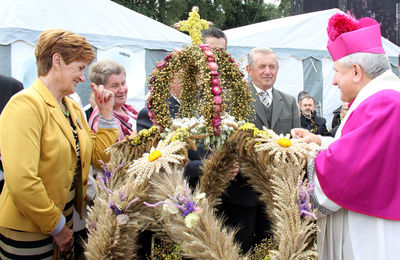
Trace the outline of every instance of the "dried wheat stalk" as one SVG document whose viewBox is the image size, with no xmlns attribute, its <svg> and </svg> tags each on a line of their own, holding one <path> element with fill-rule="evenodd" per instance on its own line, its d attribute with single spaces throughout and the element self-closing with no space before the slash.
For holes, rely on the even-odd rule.
<svg viewBox="0 0 400 260">
<path fill-rule="evenodd" d="M 203 259 L 228 260 L 243 259 L 247 256 L 240 256 L 239 253 L 240 250 L 238 245 L 234 243 L 234 232 L 224 227 L 221 219 L 216 216 L 206 197 L 197 204 L 204 210 L 200 215 L 200 220 L 193 226 L 189 228 L 185 225 L 184 218 L 181 214 L 173 214 L 168 217 L 162 215 L 162 206 L 155 207 L 156 214 L 161 220 L 161 225 L 163 229 L 174 243 L 178 244 L 184 252 L 184 256 L 196 259 Z M 184 185 L 183 170 L 176 170 L 171 172 L 154 175 L 150 181 L 152 193 L 149 195 L 150 203 L 155 203 L 161 201 L 165 201 L 170 195 L 175 193 L 176 187 Z M 200 189 L 195 189 L 191 196 L 195 197 L 200 194 Z"/>
</svg>

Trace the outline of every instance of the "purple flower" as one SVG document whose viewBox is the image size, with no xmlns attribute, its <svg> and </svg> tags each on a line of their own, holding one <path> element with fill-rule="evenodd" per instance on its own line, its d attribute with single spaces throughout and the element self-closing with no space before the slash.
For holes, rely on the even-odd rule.
<svg viewBox="0 0 400 260">
<path fill-rule="evenodd" d="M 195 211 L 196 202 L 191 199 L 189 191 L 187 187 L 186 182 L 184 182 L 185 194 L 180 194 L 180 193 L 174 196 L 170 195 L 169 196 L 169 200 L 170 198 L 171 202 L 165 201 L 161 201 L 154 204 L 150 204 L 146 202 L 144 202 L 145 205 L 149 207 L 155 207 L 162 204 L 166 204 L 176 208 L 180 210 L 183 216 L 185 217 L 189 214 Z"/>
<path fill-rule="evenodd" d="M 195 208 L 196 202 L 192 201 L 189 201 L 186 206 L 186 208 L 184 212 L 183 213 L 184 218 L 186 216 L 192 212 L 194 212 Z"/>
<path fill-rule="evenodd" d="M 298 185 L 299 191 L 299 197 L 298 201 L 299 213 L 301 217 L 305 217 L 309 216 L 315 219 L 316 219 L 316 217 L 314 213 L 312 213 L 313 208 L 311 203 L 310 202 L 310 195 L 313 191 L 314 189 L 314 185 L 309 183 L 308 183 L 306 189 L 301 181 Z"/>
<path fill-rule="evenodd" d="M 109 208 L 113 211 L 118 215 L 124 212 L 122 211 L 124 210 L 120 210 L 118 206 L 113 202 L 112 201 L 109 205 Z"/>
</svg>

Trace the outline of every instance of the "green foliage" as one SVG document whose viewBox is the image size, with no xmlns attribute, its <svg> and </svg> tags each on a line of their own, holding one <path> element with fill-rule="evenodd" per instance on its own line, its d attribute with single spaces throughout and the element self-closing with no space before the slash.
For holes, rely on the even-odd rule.
<svg viewBox="0 0 400 260">
<path fill-rule="evenodd" d="M 242 26 L 255 23 L 283 17 L 290 15 L 291 0 L 281 0 L 279 5 L 267 4 L 262 0 L 112 0 L 115 2 L 158 21 L 172 27 L 175 22 L 188 19 L 188 14 L 191 10 L 193 6 L 198 6 L 201 18 L 213 22 L 215 27 L 221 28 L 223 30 Z"/>
</svg>

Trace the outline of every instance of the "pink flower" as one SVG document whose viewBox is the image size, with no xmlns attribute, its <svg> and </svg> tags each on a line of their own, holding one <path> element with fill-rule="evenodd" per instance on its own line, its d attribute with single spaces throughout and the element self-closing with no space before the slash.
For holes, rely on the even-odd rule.
<svg viewBox="0 0 400 260">
<path fill-rule="evenodd" d="M 219 127 L 221 123 L 221 118 L 219 117 L 215 118 L 212 120 L 213 127 L 214 126 L 215 127 Z"/>
<path fill-rule="evenodd" d="M 203 209 L 201 207 L 197 206 L 195 206 L 194 214 L 195 213 L 199 215 L 203 212 Z"/>
<path fill-rule="evenodd" d="M 155 77 L 151 77 L 149 81 L 150 84 L 153 84 L 155 80 Z"/>
<path fill-rule="evenodd" d="M 220 82 L 218 78 L 215 78 L 211 80 L 212 85 L 218 85 Z"/>
<path fill-rule="evenodd" d="M 210 62 L 209 61 L 208 66 L 211 72 L 212 71 L 217 71 L 218 69 L 218 65 L 214 62 Z"/>
<path fill-rule="evenodd" d="M 199 44 L 199 47 L 203 49 L 207 49 L 208 48 L 209 50 L 210 46 L 209 44 Z"/>
<path fill-rule="evenodd" d="M 154 112 L 151 110 L 149 110 L 148 115 L 148 116 L 151 120 L 154 116 Z"/>
<path fill-rule="evenodd" d="M 214 70 L 212 71 L 210 71 L 210 75 L 214 77 L 215 77 L 219 76 L 219 72 Z"/>
<path fill-rule="evenodd" d="M 150 111 L 151 107 L 151 102 L 148 102 L 147 105 L 147 109 L 149 109 Z"/>
<path fill-rule="evenodd" d="M 218 127 L 213 127 L 213 131 L 215 136 L 219 136 L 221 132 L 220 128 Z"/>
<path fill-rule="evenodd" d="M 175 48 L 174 51 L 174 53 L 177 53 L 178 55 L 182 53 L 182 50 L 179 48 Z"/>
<path fill-rule="evenodd" d="M 222 89 L 220 85 L 214 85 L 212 88 L 212 92 L 214 96 L 220 95 L 222 93 Z"/>
<path fill-rule="evenodd" d="M 210 50 L 206 50 L 205 49 L 204 54 L 209 57 L 212 56 L 213 56 L 213 52 Z"/>
<path fill-rule="evenodd" d="M 217 113 L 221 112 L 222 108 L 220 104 L 215 104 L 214 107 L 214 112 L 218 112 Z"/>
<path fill-rule="evenodd" d="M 172 58 L 172 54 L 167 55 L 164 59 L 166 61 L 170 60 Z"/>
<path fill-rule="evenodd" d="M 222 97 L 219 95 L 215 96 L 214 95 L 213 100 L 215 105 L 220 105 L 222 102 Z"/>
<path fill-rule="evenodd" d="M 164 68 L 165 66 L 166 68 L 166 62 L 167 61 L 163 60 L 159 62 L 158 62 L 156 66 L 156 68 L 160 70 Z"/>
<path fill-rule="evenodd" d="M 208 56 L 207 58 L 207 62 L 215 62 L 215 58 L 211 56 Z"/>
</svg>

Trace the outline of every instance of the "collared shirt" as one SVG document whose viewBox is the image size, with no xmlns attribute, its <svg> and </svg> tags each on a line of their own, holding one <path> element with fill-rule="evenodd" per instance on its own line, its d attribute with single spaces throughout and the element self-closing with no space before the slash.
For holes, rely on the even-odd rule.
<svg viewBox="0 0 400 260">
<path fill-rule="evenodd" d="M 169 94 L 180 104 L 181 104 L 179 100 L 176 96 L 171 93 Z"/>
<path fill-rule="evenodd" d="M 253 83 L 254 86 L 256 90 L 261 102 L 267 107 L 269 107 L 272 103 L 273 100 L 272 95 L 272 88 L 265 90 L 259 88 Z M 268 98 L 266 97 L 267 100 L 268 100 L 269 97 L 269 101 L 266 101 L 263 100 L 263 95 L 264 97 L 266 92 L 268 94 Z"/>
<path fill-rule="evenodd" d="M 266 91 L 271 98 L 271 100 L 273 99 L 272 92 L 272 88 L 270 88 L 266 90 L 265 90 L 258 88 L 253 82 L 253 85 L 255 88 L 257 92 L 258 95 L 260 92 L 264 92 Z"/>
</svg>

